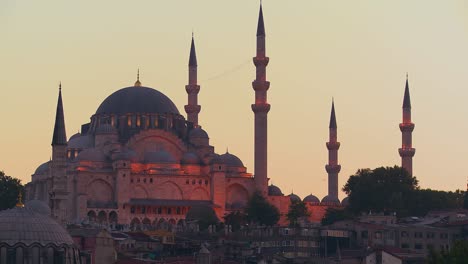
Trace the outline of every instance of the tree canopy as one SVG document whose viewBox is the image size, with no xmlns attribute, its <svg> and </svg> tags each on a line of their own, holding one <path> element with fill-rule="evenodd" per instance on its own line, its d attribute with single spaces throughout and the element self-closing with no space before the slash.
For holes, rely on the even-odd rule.
<svg viewBox="0 0 468 264">
<path fill-rule="evenodd" d="M 20 191 L 24 195 L 23 190 L 24 188 L 19 179 L 9 176 L 5 175 L 4 171 L 0 171 L 0 210 L 4 210 L 6 209 L 13 208 L 16 204 L 18 200 L 18 195 Z"/>
<path fill-rule="evenodd" d="M 255 192 L 249 200 L 245 209 L 245 211 L 247 218 L 250 222 L 262 225 L 270 226 L 275 225 L 278 221 L 280 216 L 279 211 L 276 207 L 268 202 L 259 192 Z"/>
<path fill-rule="evenodd" d="M 467 263 L 468 257 L 468 241 L 464 240 L 459 240 L 454 243 L 451 248 L 449 252 L 441 251 L 443 252 L 438 252 L 433 249 L 431 249 L 429 254 L 427 263 L 432 264 L 462 264 Z"/>
<path fill-rule="evenodd" d="M 290 226 L 297 226 L 298 224 L 298 220 L 302 218 L 308 217 L 310 214 L 307 209 L 306 205 L 303 201 L 297 200 L 299 201 L 294 200 L 289 206 L 289 210 L 287 214 L 287 218 L 290 224 Z"/>
<path fill-rule="evenodd" d="M 321 221 L 322 226 L 323 225 L 329 225 L 334 223 L 334 222 L 346 220 L 350 220 L 354 219 L 354 215 L 348 209 L 344 208 L 345 209 L 332 208 L 328 208 L 324 216 Z"/>
<path fill-rule="evenodd" d="M 413 216 L 421 216 L 432 210 L 456 208 L 462 208 L 465 193 L 460 191 L 452 192 L 439 191 L 427 189 L 419 189 L 418 180 L 407 173 L 407 171 L 397 166 L 392 167 L 381 167 L 374 169 L 361 169 L 351 176 L 343 188 L 349 198 L 349 211 L 355 214 L 372 211 L 376 212 L 391 213 L 396 212 L 398 217 Z"/>
</svg>

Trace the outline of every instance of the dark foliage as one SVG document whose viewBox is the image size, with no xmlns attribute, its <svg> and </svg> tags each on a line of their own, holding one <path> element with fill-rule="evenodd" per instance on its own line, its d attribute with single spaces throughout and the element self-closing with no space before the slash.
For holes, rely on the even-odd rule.
<svg viewBox="0 0 468 264">
<path fill-rule="evenodd" d="M 2 171 L 0 171 L 0 210 L 4 210 L 6 209 L 13 208 L 16 204 L 18 200 L 18 195 L 20 191 L 24 197 L 24 188 L 19 179 L 8 176 Z"/>
<path fill-rule="evenodd" d="M 338 221 L 349 220 L 351 220 L 355 218 L 354 214 L 347 209 L 346 208 L 342 209 L 334 208 L 328 208 L 325 214 L 323 219 L 322 217 L 321 224 L 324 225 L 329 225 L 334 223 Z"/>
<path fill-rule="evenodd" d="M 216 215 L 212 208 L 208 206 L 194 206 L 187 212 L 186 219 L 189 220 L 196 220 L 198 223 L 200 230 L 206 230 L 210 224 L 211 225 L 218 224 L 219 220 Z"/>
<path fill-rule="evenodd" d="M 255 192 L 249 200 L 245 211 L 248 221 L 257 224 L 262 225 L 271 226 L 275 225 L 278 221 L 280 216 L 279 211 L 275 206 L 270 204 L 259 192 Z"/>
<path fill-rule="evenodd" d="M 287 216 L 290 226 L 294 226 L 294 227 L 298 225 L 298 220 L 302 218 L 308 217 L 310 214 L 307 209 L 306 204 L 302 201 L 298 200 L 300 201 L 293 201 L 290 206 L 289 209 Z"/>
<path fill-rule="evenodd" d="M 466 264 L 468 260 L 468 240 L 460 240 L 456 241 L 448 252 L 437 252 L 431 248 L 428 258 L 427 263 L 432 264 Z"/>
<path fill-rule="evenodd" d="M 237 211 L 236 212 L 232 212 L 224 217 L 225 221 L 225 225 L 231 225 L 232 227 L 232 231 L 234 232 L 240 230 L 240 227 L 246 224 L 247 224 L 247 217 L 244 213 Z"/>
</svg>

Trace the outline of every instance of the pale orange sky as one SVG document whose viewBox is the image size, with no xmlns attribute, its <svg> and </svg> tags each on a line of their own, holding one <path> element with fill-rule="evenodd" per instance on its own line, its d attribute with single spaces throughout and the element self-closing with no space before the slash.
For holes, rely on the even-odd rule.
<svg viewBox="0 0 468 264">
<path fill-rule="evenodd" d="M 324 167 L 327 161 L 328 126 L 331 98 L 335 98 L 342 170 L 339 176 L 340 188 L 357 169 L 401 164 L 397 149 L 401 146 L 400 124 L 405 75 L 409 71 L 414 124 L 413 143 L 416 149 L 414 172 L 422 187 L 446 190 L 465 189 L 468 174 L 464 166 L 468 156 L 468 107 L 465 102 L 468 97 L 468 6 L 465 0 L 321 1 L 302 0 L 290 1 L 264 0 L 264 13 L 267 37 L 267 54 L 270 58 L 267 75 L 271 85 L 268 95 L 272 106 L 269 116 L 269 178 L 287 194 L 293 190 L 302 197 L 311 193 L 321 198 L 327 193 L 327 176 Z M 191 32 L 194 28 L 198 56 L 201 112 L 200 123 L 210 136 L 210 142 L 218 153 L 224 153 L 227 148 L 243 160 L 249 171 L 253 173 L 253 114 L 249 106 L 255 100 L 251 83 L 256 72 L 251 60 L 255 53 L 255 35 L 259 1 L 248 0 L 224 1 L 217 0 L 175 1 L 146 0 L 132 1 L 103 0 L 97 1 L 67 1 L 1 0 L 0 5 L 0 110 L 2 114 L 0 145 L 0 169 L 27 182 L 37 166 L 50 158 L 51 141 L 59 81 L 62 81 L 67 133 L 69 137 L 78 131 L 81 124 L 86 123 L 102 101 L 114 91 L 133 84 L 139 66 L 143 85 L 155 88 L 169 96 L 183 114 L 187 98 L 184 86 L 187 82 L 187 66 Z"/>
</svg>

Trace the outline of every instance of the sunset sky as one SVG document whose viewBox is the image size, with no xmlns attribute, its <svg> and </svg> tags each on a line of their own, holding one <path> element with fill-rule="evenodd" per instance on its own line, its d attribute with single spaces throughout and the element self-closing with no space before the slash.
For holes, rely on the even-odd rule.
<svg viewBox="0 0 468 264">
<path fill-rule="evenodd" d="M 423 188 L 447 190 L 465 189 L 467 184 L 468 138 L 468 2 L 463 0 L 322 1 L 306 0 L 287 1 L 263 0 L 263 7 L 267 39 L 267 54 L 270 58 L 266 77 L 271 83 L 268 94 L 271 107 L 269 115 L 269 178 L 287 194 L 293 192 L 303 197 L 311 193 L 321 198 L 327 193 L 327 174 L 324 167 L 327 161 L 328 126 L 332 96 L 334 97 L 338 124 L 339 158 L 342 169 L 339 175 L 340 188 L 358 168 L 400 165 L 398 149 L 401 145 L 400 123 L 406 71 L 409 75 L 414 129 L 413 145 L 416 149 L 414 160 L 414 173 Z M 259 0 L 203 0 L 67 1 L 1 0 L 0 5 L 0 108 L 2 115 L 0 135 L 0 170 L 27 183 L 37 166 L 51 157 L 51 142 L 59 80 L 62 84 L 67 136 L 73 136 L 90 117 L 107 96 L 119 89 L 133 84 L 139 67 L 142 85 L 157 89 L 170 97 L 183 115 L 186 102 L 187 67 L 191 35 L 194 30 L 197 53 L 200 90 L 199 99 L 202 109 L 199 119 L 217 153 L 229 151 L 242 159 L 249 172 L 253 172 L 253 115 L 250 106 L 255 100 L 251 84 L 256 73 L 251 59 L 255 54 L 255 38 Z"/>
</svg>

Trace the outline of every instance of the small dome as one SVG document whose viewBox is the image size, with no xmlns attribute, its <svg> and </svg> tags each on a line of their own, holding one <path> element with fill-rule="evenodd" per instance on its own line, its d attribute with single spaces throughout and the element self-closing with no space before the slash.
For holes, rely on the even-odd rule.
<svg viewBox="0 0 468 264">
<path fill-rule="evenodd" d="M 96 134 L 113 134 L 117 133 L 117 131 L 112 125 L 108 124 L 101 124 L 96 130 Z"/>
<path fill-rule="evenodd" d="M 192 138 L 204 138 L 208 139 L 209 138 L 207 132 L 200 127 L 197 127 L 193 129 L 189 132 L 189 137 Z"/>
<path fill-rule="evenodd" d="M 25 207 L 39 214 L 49 216 L 51 215 L 51 210 L 49 206 L 43 201 L 39 200 L 30 200 L 25 203 Z"/>
<path fill-rule="evenodd" d="M 106 98 L 97 109 L 96 114 L 115 114 L 119 115 L 129 113 L 157 113 L 161 114 L 170 113 L 179 115 L 179 111 L 173 102 L 164 94 L 154 89 L 141 86 L 137 86 L 133 87 L 129 87 L 118 90 Z"/>
<path fill-rule="evenodd" d="M 85 135 L 81 136 L 81 134 L 77 133 L 71 137 L 68 143 L 68 148 L 79 149 L 83 149 L 91 147 L 91 144 L 89 136 Z"/>
<path fill-rule="evenodd" d="M 27 207 L 14 207 L 16 208 L 0 211 L 0 241 L 9 245 L 10 247 L 21 243 L 28 246 L 38 243 L 44 246 L 52 244 L 58 246 L 68 245 L 73 246 L 73 240 L 64 228 L 54 220 L 48 216 L 39 213 Z"/>
<path fill-rule="evenodd" d="M 292 193 L 288 196 L 290 197 L 290 201 L 293 202 L 300 202 L 301 200 L 301 198 L 297 195 Z"/>
<path fill-rule="evenodd" d="M 210 160 L 210 164 L 223 164 L 225 163 L 223 159 L 222 159 L 220 155 L 216 154 L 215 153 L 212 157 L 211 162 Z"/>
<path fill-rule="evenodd" d="M 224 154 L 220 155 L 220 157 L 228 167 L 244 167 L 244 166 L 241 160 L 236 156 L 227 152 Z"/>
<path fill-rule="evenodd" d="M 303 201 L 305 202 L 314 203 L 320 203 L 320 200 L 315 196 L 311 194 L 307 196 L 306 196 Z"/>
<path fill-rule="evenodd" d="M 340 202 L 338 198 L 332 197 L 328 195 L 326 196 L 322 199 L 321 203 L 336 204 L 340 204 Z"/>
<path fill-rule="evenodd" d="M 79 132 L 75 134 L 70 137 L 69 140 L 70 141 L 77 138 L 81 137 L 81 132 L 80 134 Z"/>
<path fill-rule="evenodd" d="M 35 174 L 45 174 L 49 172 L 49 165 L 50 161 L 49 161 L 47 162 L 46 162 L 42 164 L 36 169 Z"/>
<path fill-rule="evenodd" d="M 268 195 L 271 196 L 283 196 L 283 194 L 280 188 L 274 185 L 270 185 L 269 187 L 268 185 Z"/>
<path fill-rule="evenodd" d="M 349 205 L 349 197 L 345 197 L 341 202 L 342 206 L 346 207 L 347 206 Z"/>
<path fill-rule="evenodd" d="M 145 155 L 144 159 L 146 163 L 176 163 L 176 159 L 173 156 L 173 155 L 166 151 L 162 150 L 154 152 L 146 152 Z"/>
<path fill-rule="evenodd" d="M 86 161 L 101 162 L 105 162 L 107 161 L 107 157 L 101 150 L 93 148 L 94 149 L 86 149 L 80 152 L 76 159 L 79 161 Z"/>
<path fill-rule="evenodd" d="M 196 153 L 190 152 L 188 152 L 184 154 L 181 161 L 182 164 L 200 164 L 200 160 Z"/>
</svg>

